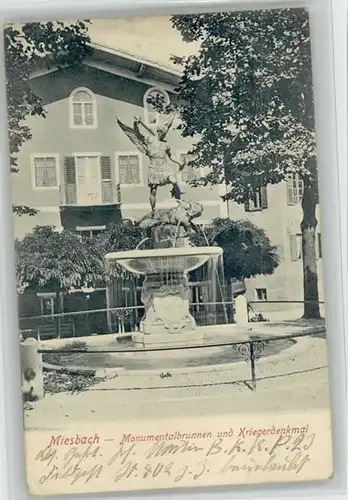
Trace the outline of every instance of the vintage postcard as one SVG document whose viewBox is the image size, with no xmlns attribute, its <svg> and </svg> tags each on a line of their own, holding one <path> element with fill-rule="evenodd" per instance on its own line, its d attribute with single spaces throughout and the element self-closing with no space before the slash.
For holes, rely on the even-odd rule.
<svg viewBox="0 0 348 500">
<path fill-rule="evenodd" d="M 8 118 L 19 317 L 19 340 L 28 486 L 32 494 L 44 495 L 318 480 L 327 480 L 333 476 L 321 225 L 319 208 L 309 18 L 306 9 L 274 9 L 143 18 L 33 22 L 4 26 L 6 56 Z"/>
</svg>

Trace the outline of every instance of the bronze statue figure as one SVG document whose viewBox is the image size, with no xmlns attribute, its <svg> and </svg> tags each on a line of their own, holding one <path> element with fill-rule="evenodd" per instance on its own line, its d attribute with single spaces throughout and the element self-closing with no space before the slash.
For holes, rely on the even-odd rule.
<svg viewBox="0 0 348 500">
<path fill-rule="evenodd" d="M 181 194 L 177 176 L 184 169 L 185 161 L 181 164 L 172 158 L 171 152 L 168 144 L 166 140 L 166 136 L 173 123 L 174 115 L 171 115 L 167 121 L 162 125 L 158 126 L 153 129 L 147 126 L 139 117 L 134 117 L 133 128 L 124 124 L 117 118 L 119 126 L 140 152 L 148 156 L 150 163 L 148 177 L 148 184 L 150 191 L 150 204 L 152 213 L 155 213 L 157 191 L 158 187 L 172 184 L 172 189 L 171 193 L 173 198 L 180 200 Z M 177 170 L 173 169 L 173 164 L 177 165 Z M 144 132 L 140 131 L 140 124 Z"/>
</svg>

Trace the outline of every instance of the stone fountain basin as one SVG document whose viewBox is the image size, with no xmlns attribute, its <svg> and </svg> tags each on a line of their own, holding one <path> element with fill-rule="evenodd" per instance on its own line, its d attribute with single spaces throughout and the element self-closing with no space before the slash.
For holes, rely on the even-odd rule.
<svg viewBox="0 0 348 500">
<path fill-rule="evenodd" d="M 222 248 L 213 246 L 200 247 L 164 248 L 146 250 L 136 250 L 121 252 L 114 252 L 108 253 L 105 257 L 106 261 L 115 261 L 125 269 L 132 273 L 143 275 L 173 272 L 188 272 L 196 269 L 204 264 L 212 257 L 222 255 L 223 251 Z"/>
</svg>

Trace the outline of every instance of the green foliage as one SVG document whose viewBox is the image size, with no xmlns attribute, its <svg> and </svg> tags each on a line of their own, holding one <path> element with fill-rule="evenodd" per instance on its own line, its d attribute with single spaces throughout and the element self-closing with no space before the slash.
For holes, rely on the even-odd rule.
<svg viewBox="0 0 348 500">
<path fill-rule="evenodd" d="M 59 70 L 68 65 L 79 65 L 84 58 L 91 52 L 90 41 L 87 31 L 87 25 L 89 21 L 77 21 L 69 24 L 61 21 L 49 22 L 29 22 L 21 25 L 13 24 L 7 24 L 4 30 L 4 39 L 6 74 L 7 104 L 11 172 L 18 172 L 17 156 L 23 144 L 32 138 L 31 128 L 26 124 L 26 119 L 30 116 L 39 116 L 45 118 L 47 113 L 41 98 L 33 92 L 30 83 L 30 77 L 33 71 L 37 68 L 49 69 L 55 67 Z M 36 211 L 27 207 L 16 206 L 12 210 L 18 215 L 34 215 Z"/>
<path fill-rule="evenodd" d="M 52 226 L 38 226 L 21 240 L 16 240 L 16 262 L 17 286 L 19 291 L 54 291 L 66 293 L 73 289 L 101 286 L 106 279 L 127 276 L 124 269 L 112 262 L 106 269 L 104 256 L 107 252 L 133 250 L 142 242 L 139 248 L 148 248 L 149 244 L 144 231 L 135 223 L 128 220 L 115 224 L 110 224 L 100 235 L 87 238 L 68 231 L 57 232 Z M 206 238 L 199 232 L 191 239 L 195 246 L 220 245 L 224 251 L 225 277 L 230 278 L 242 279 L 262 274 L 270 274 L 278 267 L 279 260 L 276 249 L 271 243 L 265 232 L 246 220 L 235 221 L 220 218 L 213 220 L 213 225 L 205 230 Z"/>
<path fill-rule="evenodd" d="M 100 248 L 96 245 L 92 239 L 87 242 L 75 234 L 68 231 L 57 232 L 52 226 L 36 226 L 32 233 L 28 234 L 21 240 L 16 240 L 16 263 L 17 285 L 20 292 L 29 289 L 37 291 L 44 290 L 67 292 L 73 288 L 92 287 L 104 276 L 104 268 L 103 255 Z"/>
<path fill-rule="evenodd" d="M 31 290 L 40 291 L 46 290 L 66 293 L 73 289 L 101 286 L 107 277 L 118 277 L 124 274 L 121 268 L 112 263 L 106 270 L 104 257 L 106 253 L 114 251 L 133 250 L 145 237 L 144 232 L 134 223 L 126 219 L 120 223 L 108 225 L 105 231 L 99 235 L 88 238 L 80 236 L 72 232 L 64 231 L 58 232 L 51 226 L 36 226 L 32 232 L 28 234 L 21 240 L 16 240 L 16 263 L 17 285 L 19 291 Z"/>
<path fill-rule="evenodd" d="M 200 231 L 191 238 L 192 243 L 197 246 L 217 245 L 222 247 L 224 251 L 224 257 L 225 277 L 230 278 L 243 279 L 262 274 L 272 274 L 280 262 L 276 247 L 272 246 L 265 232 L 247 220 L 237 221 L 221 218 L 216 218 L 211 227 L 205 230 L 205 236 Z M 138 224 L 124 219 L 121 223 L 108 225 L 105 231 L 97 237 L 97 244 L 100 248 L 102 253 L 117 251 L 135 250 L 141 242 L 140 249 L 149 248 L 150 242 L 147 238 L 147 232 L 140 228 Z M 125 277 L 125 270 L 112 263 L 107 271 L 107 277 Z"/>
<path fill-rule="evenodd" d="M 316 209 L 318 198 L 316 155 L 309 19 L 306 9 L 274 9 L 173 16 L 172 21 L 174 27 L 180 31 L 185 42 L 199 42 L 198 52 L 188 57 L 173 57 L 174 62 L 183 67 L 183 75 L 177 91 L 179 104 L 178 111 L 182 120 L 181 130 L 184 136 L 198 137 L 193 149 L 189 167 L 207 167 L 205 176 L 194 183 L 203 185 L 224 183 L 228 189 L 223 199 L 232 199 L 239 203 L 246 202 L 255 188 L 265 185 L 278 183 L 291 173 L 297 173 L 304 184 L 302 203 L 303 217 L 301 225 L 303 257 L 304 317 L 310 318 L 319 317 L 317 265 L 315 253 Z"/>
<path fill-rule="evenodd" d="M 141 242 L 143 242 L 139 248 L 143 249 L 148 247 L 148 242 L 145 231 L 140 228 L 138 224 L 128 219 L 124 219 L 120 223 L 108 224 L 105 230 L 101 234 L 96 237 L 96 243 L 104 255 L 110 252 L 132 250 L 136 249 Z M 123 278 L 127 277 L 127 273 L 123 268 L 112 261 L 110 261 L 106 269 L 106 279 L 115 278 Z"/>
<path fill-rule="evenodd" d="M 34 209 L 28 206 L 24 205 L 12 205 L 13 213 L 19 216 L 27 215 L 30 216 L 36 215 L 37 211 Z"/>
<path fill-rule="evenodd" d="M 119 223 L 108 224 L 105 230 L 99 235 L 97 237 L 98 244 L 102 247 L 105 253 L 109 252 L 127 250 L 134 250 L 142 240 L 146 239 L 146 233 L 140 228 L 138 224 L 128 219 L 124 219 Z M 140 247 L 144 249 L 144 246 Z"/>
<path fill-rule="evenodd" d="M 228 218 L 218 218 L 213 221 L 212 227 L 205 229 L 206 237 L 198 233 L 193 240 L 194 244 L 198 246 L 206 246 L 207 244 L 220 246 L 223 250 L 224 272 L 226 278 L 234 278 L 240 280 L 260 275 L 272 274 L 279 265 L 279 258 L 276 247 L 272 245 L 264 230 L 257 227 L 248 220 L 233 221 Z"/>
<path fill-rule="evenodd" d="M 175 58 L 175 62 L 184 66 L 184 75 L 178 90 L 181 101 L 182 133 L 187 136 L 199 135 L 200 139 L 193 150 L 195 159 L 194 164 L 211 167 L 210 171 L 201 182 L 210 183 L 227 182 L 229 191 L 226 197 L 242 203 L 247 199 L 255 179 L 262 177 L 264 183 L 279 183 L 289 172 L 297 172 L 312 183 L 316 183 L 316 167 L 309 161 L 315 157 L 314 113 L 308 15 L 305 9 L 271 9 L 263 10 L 181 16 L 173 16 L 173 24 L 181 33 L 185 41 L 201 43 L 199 53 L 186 58 Z"/>
</svg>

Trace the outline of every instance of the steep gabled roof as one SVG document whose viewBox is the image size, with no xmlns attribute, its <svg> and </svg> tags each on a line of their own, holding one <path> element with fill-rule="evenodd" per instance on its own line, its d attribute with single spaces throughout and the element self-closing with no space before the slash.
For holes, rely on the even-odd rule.
<svg viewBox="0 0 348 500">
<path fill-rule="evenodd" d="M 122 49 L 117 49 L 109 47 L 108 46 L 94 43 L 90 44 L 96 52 L 103 52 L 109 54 L 118 58 L 122 58 L 136 62 L 136 63 L 148 66 L 150 68 L 157 69 L 164 72 L 176 77 L 180 78 L 182 74 L 180 71 L 171 66 L 156 62 L 157 61 L 151 59 L 136 55 L 130 52 L 126 51 Z"/>
<path fill-rule="evenodd" d="M 153 85 L 157 82 L 161 82 L 167 86 L 169 90 L 173 90 L 175 86 L 179 83 L 181 77 L 181 73 L 173 68 L 130 53 L 126 51 L 105 46 L 100 44 L 92 43 L 91 46 L 93 50 L 92 54 L 83 61 L 83 64 L 109 73 L 118 75 Z M 36 78 L 43 75 L 57 71 L 57 68 L 53 67 L 48 70 L 41 65 L 43 64 L 38 64 L 37 70 L 32 74 L 31 79 Z"/>
</svg>

